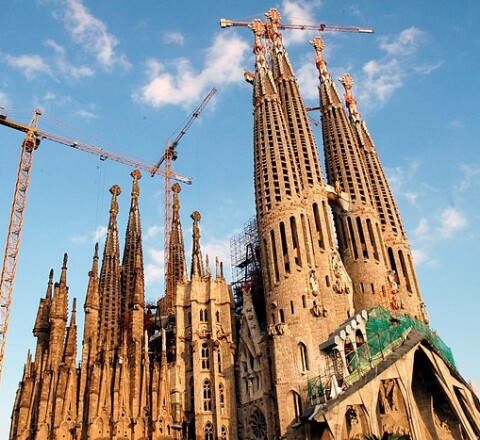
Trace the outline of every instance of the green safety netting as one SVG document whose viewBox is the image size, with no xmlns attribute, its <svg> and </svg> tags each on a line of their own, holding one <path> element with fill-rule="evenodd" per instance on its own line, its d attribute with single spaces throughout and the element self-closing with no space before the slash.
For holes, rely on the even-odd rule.
<svg viewBox="0 0 480 440">
<path fill-rule="evenodd" d="M 426 324 L 405 314 L 398 314 L 394 316 L 387 310 L 380 306 L 376 306 L 368 312 L 368 319 L 366 323 L 366 343 L 358 346 L 356 350 L 346 354 L 349 375 L 345 376 L 342 367 L 338 365 L 338 360 L 333 363 L 324 374 L 309 381 L 308 390 L 313 404 L 323 403 L 333 397 L 332 388 L 348 386 L 356 382 L 404 342 L 408 335 L 413 329 L 421 333 L 438 352 L 442 354 L 446 362 L 456 369 L 454 358 L 450 349 L 432 329 Z M 331 385 L 333 376 L 335 384 Z"/>
<path fill-rule="evenodd" d="M 454 359 L 451 350 L 433 330 L 425 323 L 405 314 L 398 314 L 394 316 L 387 310 L 380 306 L 376 306 L 368 312 L 368 319 L 366 326 L 368 343 L 371 357 L 384 350 L 390 345 L 395 343 L 399 339 L 404 339 L 409 332 L 414 329 L 424 335 L 433 347 L 442 354 L 446 361 L 454 368 L 456 368 Z"/>
</svg>

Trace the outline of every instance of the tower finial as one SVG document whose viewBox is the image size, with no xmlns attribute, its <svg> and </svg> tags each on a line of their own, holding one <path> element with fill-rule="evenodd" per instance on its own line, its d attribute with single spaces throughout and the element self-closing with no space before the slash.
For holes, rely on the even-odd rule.
<svg viewBox="0 0 480 440">
<path fill-rule="evenodd" d="M 344 86 L 345 92 L 344 96 L 347 107 L 352 118 L 357 119 L 359 115 L 359 111 L 358 110 L 356 101 L 351 92 L 354 82 L 350 74 L 346 73 L 343 77 L 339 78 L 339 80 L 342 84 Z"/>
<path fill-rule="evenodd" d="M 272 47 L 276 54 L 280 53 L 284 51 L 283 41 L 282 36 L 278 28 L 281 18 L 281 16 L 277 9 L 271 8 L 265 15 L 267 16 L 267 20 L 265 26 L 267 38 L 271 41 Z"/>
<path fill-rule="evenodd" d="M 191 276 L 197 275 L 203 277 L 204 272 L 203 267 L 203 262 L 201 253 L 200 242 L 200 233 L 199 222 L 201 218 L 201 214 L 197 211 L 195 211 L 190 215 L 194 222 L 192 230 L 193 243 L 192 258 Z"/>
<path fill-rule="evenodd" d="M 111 203 L 110 214 L 111 217 L 117 215 L 119 210 L 117 198 L 121 193 L 121 188 L 117 185 L 113 185 L 109 190 L 112 195 L 112 199 Z"/>
<path fill-rule="evenodd" d="M 136 169 L 132 171 L 130 175 L 131 175 L 133 179 L 132 186 L 131 199 L 132 197 L 132 206 L 136 205 L 138 201 L 139 193 L 140 195 L 140 190 L 138 182 L 141 179 L 142 175 L 140 171 L 141 170 Z"/>
<path fill-rule="evenodd" d="M 253 49 L 253 53 L 255 54 L 256 58 L 257 65 L 261 65 L 262 66 L 266 65 L 265 55 L 266 53 L 266 48 L 262 42 L 262 38 L 265 34 L 265 26 L 260 20 L 256 19 L 251 23 L 250 27 L 254 33 L 254 37 L 255 39 Z"/>
<path fill-rule="evenodd" d="M 317 36 L 309 43 L 314 47 L 316 54 L 315 60 L 317 68 L 321 74 L 322 79 L 328 77 L 327 65 L 327 61 L 325 59 L 323 55 L 323 51 L 325 47 L 323 40 Z"/>
<path fill-rule="evenodd" d="M 178 214 L 180 209 L 180 205 L 179 194 L 181 191 L 181 186 L 177 183 L 176 183 L 172 185 L 173 199 L 173 212 Z"/>
</svg>

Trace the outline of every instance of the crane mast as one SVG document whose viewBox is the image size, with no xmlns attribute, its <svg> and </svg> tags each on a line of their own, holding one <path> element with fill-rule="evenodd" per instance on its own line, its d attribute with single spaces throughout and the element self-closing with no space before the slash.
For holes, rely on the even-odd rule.
<svg viewBox="0 0 480 440">
<path fill-rule="evenodd" d="M 129 166 L 147 171 L 153 176 L 158 173 L 171 180 L 176 180 L 183 183 L 192 184 L 191 179 L 182 176 L 170 170 L 157 170 L 155 166 L 121 156 L 94 145 L 77 142 L 61 136 L 37 129 L 38 117 L 43 113 L 37 109 L 30 123 L 26 125 L 9 119 L 4 114 L 0 114 L 0 124 L 22 132 L 26 133 L 25 141 L 23 141 L 14 194 L 6 242 L 0 285 L 0 381 L 2 376 L 7 338 L 9 320 L 14 290 L 14 284 L 19 253 L 30 178 L 30 174 L 33 161 L 34 153 L 42 139 L 47 139 L 98 156 L 103 160 L 109 159 Z"/>
<path fill-rule="evenodd" d="M 22 233 L 24 214 L 26 206 L 30 177 L 30 173 L 33 161 L 34 153 L 37 148 L 40 141 L 35 135 L 38 118 L 42 113 L 37 109 L 29 125 L 25 126 L 27 134 L 22 144 L 19 164 L 12 206 L 8 230 L 1 276 L 0 283 L 0 380 L 3 370 L 3 364 L 5 353 L 10 312 L 14 289 L 14 284 Z"/>
<path fill-rule="evenodd" d="M 177 159 L 176 149 L 181 139 L 187 132 L 193 123 L 198 117 L 213 96 L 218 91 L 214 86 L 203 100 L 197 109 L 193 112 L 184 126 L 173 140 L 168 142 L 164 153 L 153 169 L 155 173 L 163 162 L 164 164 L 165 187 L 164 232 L 164 238 L 165 292 L 165 309 L 166 314 L 170 315 L 174 313 L 174 295 L 175 283 L 168 269 L 168 264 L 170 256 L 170 242 L 172 222 L 172 207 L 173 203 L 172 190 L 172 179 L 170 178 L 172 171 L 172 162 Z"/>
</svg>

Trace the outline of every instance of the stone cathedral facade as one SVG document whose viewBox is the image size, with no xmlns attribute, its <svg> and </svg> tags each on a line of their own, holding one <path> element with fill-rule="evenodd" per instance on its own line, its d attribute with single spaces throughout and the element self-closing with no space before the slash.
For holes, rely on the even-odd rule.
<svg viewBox="0 0 480 440">
<path fill-rule="evenodd" d="M 312 41 L 319 78 L 319 92 L 326 180 L 322 173 L 320 157 L 296 78 L 278 28 L 280 17 L 276 10 L 270 10 L 265 22 L 253 21 L 255 71 L 244 73 L 253 90 L 254 138 L 254 179 L 257 234 L 253 256 L 259 264 L 256 278 L 233 291 L 224 276 L 221 262 L 202 256 L 200 237 L 200 213 L 193 212 L 191 266 L 188 272 L 180 214 L 180 186 L 173 185 L 173 213 L 169 252 L 167 296 L 154 305 L 146 305 L 139 203 L 139 172 L 134 170 L 125 246 L 121 255 L 117 225 L 121 188 L 113 185 L 108 231 L 101 261 L 96 245 L 84 307 L 85 321 L 81 352 L 77 354 L 76 300 L 69 306 L 66 255 L 57 283 L 51 271 L 46 292 L 40 303 L 33 331 L 38 341 L 34 353 L 28 354 L 12 414 L 10 439 L 29 440 L 185 439 L 218 440 L 345 440 L 389 433 L 417 440 L 480 439 L 480 401 L 457 370 L 450 350 L 428 326 L 428 315 L 418 285 L 408 240 L 375 146 L 352 93 L 353 80 L 347 73 L 340 80 L 345 90 L 343 102 L 323 57 L 323 41 L 318 37 Z"/>
</svg>

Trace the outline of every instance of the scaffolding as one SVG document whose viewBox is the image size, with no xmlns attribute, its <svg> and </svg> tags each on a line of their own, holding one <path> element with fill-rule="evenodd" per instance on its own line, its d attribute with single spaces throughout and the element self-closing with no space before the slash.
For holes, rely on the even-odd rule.
<svg viewBox="0 0 480 440">
<path fill-rule="evenodd" d="M 247 284 L 250 286 L 253 300 L 258 319 L 261 322 L 263 318 L 265 306 L 264 305 L 263 284 L 261 270 L 259 251 L 259 242 L 256 218 L 252 217 L 249 221 L 246 222 L 242 232 L 232 237 L 230 241 L 230 246 L 232 273 L 232 286 L 235 302 L 235 311 L 238 317 L 241 313 L 243 304 L 243 298 L 242 289 Z"/>
<path fill-rule="evenodd" d="M 339 363 L 340 359 L 334 354 L 338 350 L 331 350 L 332 355 L 327 363 L 323 374 L 310 380 L 308 384 L 308 390 L 312 405 L 323 404 L 337 396 L 365 376 L 404 343 L 411 331 L 415 330 L 425 337 L 432 346 L 441 354 L 443 358 L 452 368 L 456 369 L 455 363 L 451 349 L 441 339 L 428 325 L 405 314 L 398 314 L 394 316 L 387 310 L 380 306 L 376 306 L 368 312 L 368 319 L 366 323 L 366 342 L 346 354 L 346 368 Z"/>
</svg>

